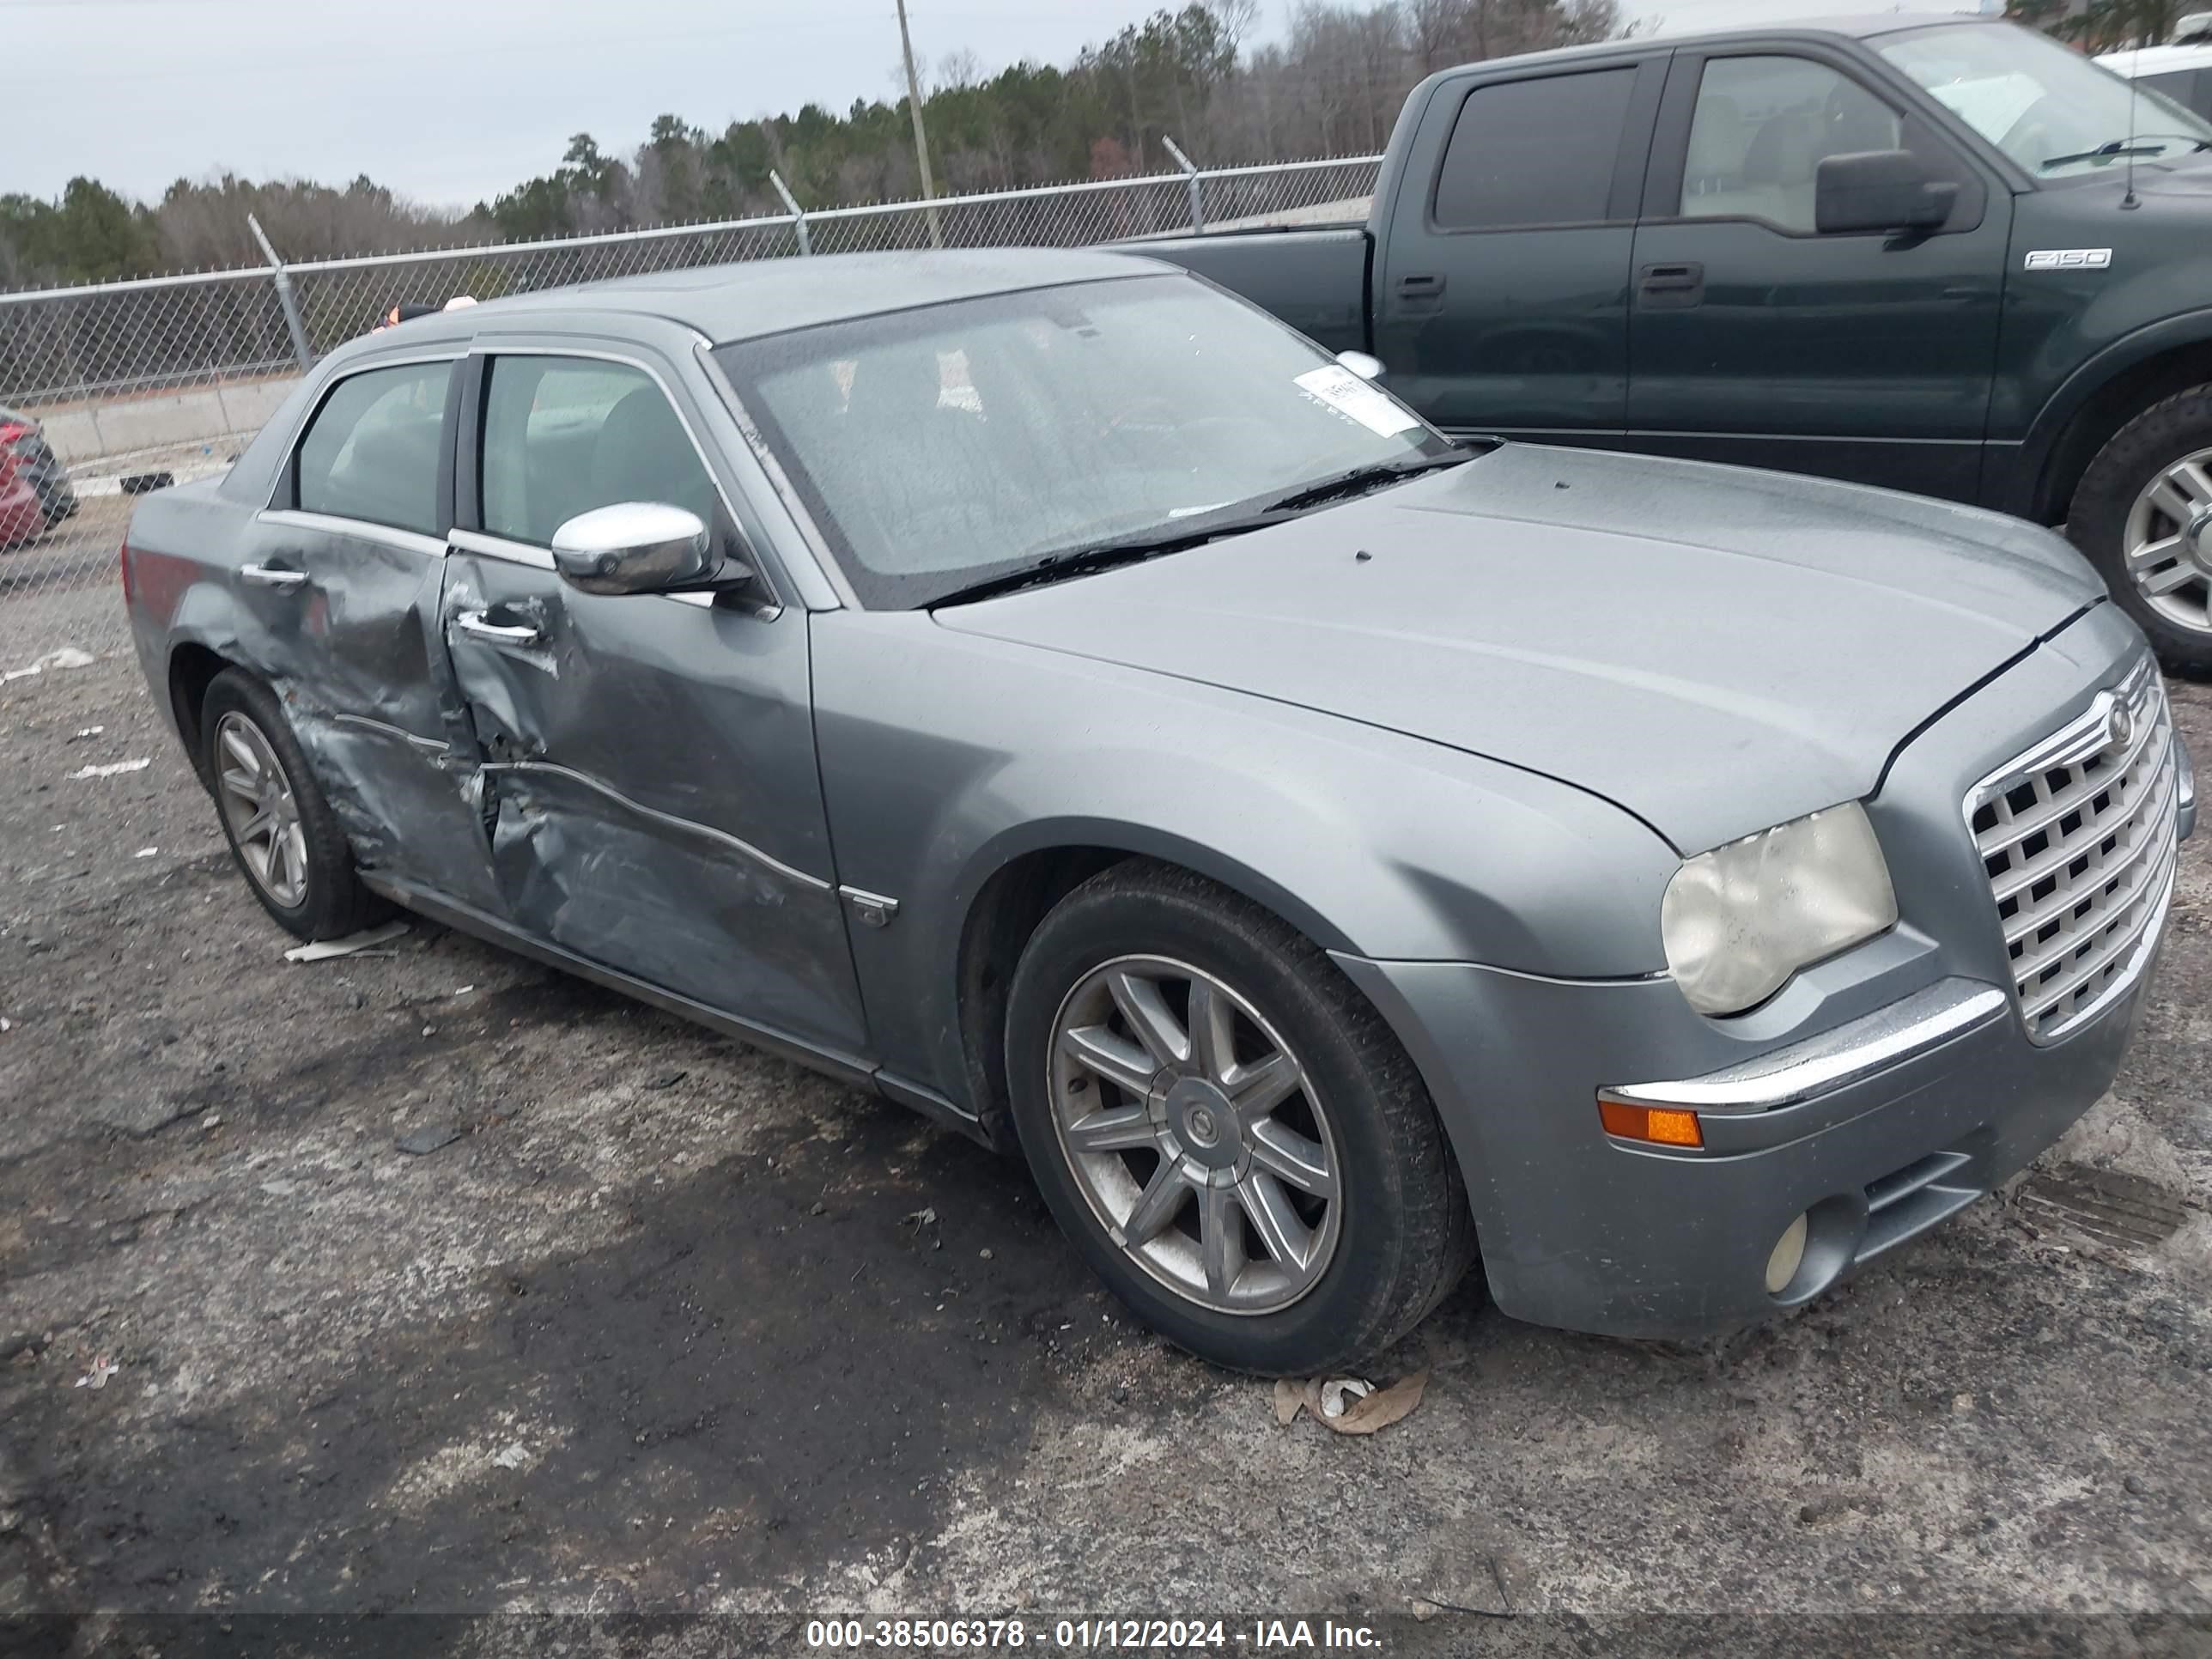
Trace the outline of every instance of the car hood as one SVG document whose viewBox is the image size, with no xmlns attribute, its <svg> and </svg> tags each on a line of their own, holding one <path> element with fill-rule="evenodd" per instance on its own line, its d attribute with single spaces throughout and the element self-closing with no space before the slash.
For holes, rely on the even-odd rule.
<svg viewBox="0 0 2212 1659">
<path fill-rule="evenodd" d="M 1626 806 L 1688 854 L 1872 791 L 1898 745 L 1931 716 L 2103 597 L 2088 566 L 2052 533 L 1993 514 L 1858 486 L 1660 459 L 1508 445 L 1468 463 L 1272 528 L 1136 565 L 937 611 L 941 626 L 1265 696 L 1416 737 L 1569 781 Z"/>
</svg>

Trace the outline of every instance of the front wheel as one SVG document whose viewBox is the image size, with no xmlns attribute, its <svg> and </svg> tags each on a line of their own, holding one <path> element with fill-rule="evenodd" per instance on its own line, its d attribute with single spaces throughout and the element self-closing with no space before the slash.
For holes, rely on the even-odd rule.
<svg viewBox="0 0 2212 1659">
<path fill-rule="evenodd" d="M 2198 674 L 2212 673 L 2212 386 L 2199 386 L 2163 400 L 2121 428 L 2092 462 L 2076 490 L 2069 519 L 2068 533 L 2103 575 L 2117 600 L 2145 630 L 2168 668 Z"/>
<path fill-rule="evenodd" d="M 1186 872 L 1133 861 L 1094 877 L 1054 908 L 1029 942 L 1012 983 L 1006 1042 L 1014 1125 L 1041 1190 L 1062 1228 L 1108 1284 L 1146 1322 L 1200 1356 L 1237 1369 L 1275 1375 L 1314 1375 L 1367 1358 L 1410 1331 L 1461 1278 L 1473 1255 L 1472 1222 L 1458 1175 L 1422 1079 L 1388 1027 L 1322 952 L 1283 922 L 1234 894 Z"/>
</svg>

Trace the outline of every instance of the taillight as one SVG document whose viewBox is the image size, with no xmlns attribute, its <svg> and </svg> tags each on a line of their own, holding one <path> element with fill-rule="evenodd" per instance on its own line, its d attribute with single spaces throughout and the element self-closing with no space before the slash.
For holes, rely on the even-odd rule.
<svg viewBox="0 0 2212 1659">
<path fill-rule="evenodd" d="M 0 448 L 14 449 L 19 441 L 32 435 L 33 428 L 27 425 L 13 422 L 0 422 Z"/>
</svg>

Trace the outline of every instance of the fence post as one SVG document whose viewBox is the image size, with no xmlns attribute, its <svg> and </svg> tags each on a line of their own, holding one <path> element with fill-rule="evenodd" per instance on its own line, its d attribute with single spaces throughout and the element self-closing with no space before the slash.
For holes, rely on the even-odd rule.
<svg viewBox="0 0 2212 1659">
<path fill-rule="evenodd" d="M 778 172 L 772 169 L 770 174 L 771 184 L 792 216 L 799 255 L 804 258 L 811 254 L 811 242 L 805 216 Z"/>
<path fill-rule="evenodd" d="M 303 372 L 312 368 L 313 359 L 289 274 L 254 215 L 247 214 L 248 226 L 271 267 L 275 289 L 292 341 L 296 359 Z"/>
<path fill-rule="evenodd" d="M 1162 142 L 1170 155 L 1184 173 L 1193 231 L 1203 231 L 1205 224 L 1200 174 L 1195 165 L 1169 136 L 1162 134 Z"/>
</svg>

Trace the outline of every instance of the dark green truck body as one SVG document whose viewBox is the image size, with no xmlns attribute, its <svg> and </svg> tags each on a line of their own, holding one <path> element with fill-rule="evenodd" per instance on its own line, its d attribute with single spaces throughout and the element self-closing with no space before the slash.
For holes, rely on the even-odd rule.
<svg viewBox="0 0 2212 1659">
<path fill-rule="evenodd" d="M 2212 667 L 2212 519 L 2190 534 L 2197 507 L 2212 507 L 2212 472 L 2180 471 L 2197 439 L 2191 405 L 2115 463 L 2112 503 L 2076 507 L 2086 474 L 2130 424 L 2175 398 L 2199 394 L 2204 450 L 2212 452 L 2212 150 L 2181 111 L 2152 97 L 2123 100 L 2136 137 L 2094 159 L 2027 164 L 2063 131 L 2005 75 L 1925 88 L 1899 61 L 1940 78 L 1955 43 L 2009 53 L 2056 51 L 2000 22 L 1889 17 L 1595 46 L 1485 62 L 1436 74 L 1414 89 L 1396 124 L 1365 226 L 1224 233 L 1143 245 L 1247 296 L 1328 346 L 1379 357 L 1390 388 L 1447 430 L 1639 451 L 1820 474 L 1970 502 L 2069 528 L 2119 592 L 2131 557 L 2179 537 L 2182 562 L 2157 567 L 2166 595 L 2121 594 L 2177 665 Z M 1832 157 L 1880 149 L 1906 151 L 1945 202 L 1940 222 L 1914 229 L 1820 230 L 1812 210 Z M 2169 511 L 2129 509 L 2171 471 Z M 2002 145 L 1980 131 L 2013 121 Z"/>
</svg>

